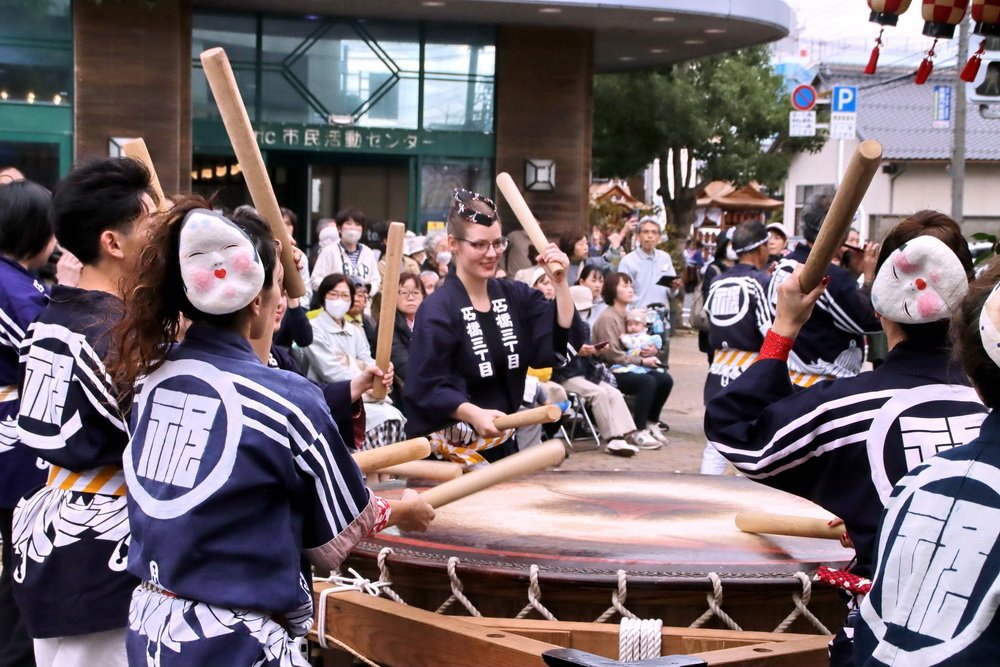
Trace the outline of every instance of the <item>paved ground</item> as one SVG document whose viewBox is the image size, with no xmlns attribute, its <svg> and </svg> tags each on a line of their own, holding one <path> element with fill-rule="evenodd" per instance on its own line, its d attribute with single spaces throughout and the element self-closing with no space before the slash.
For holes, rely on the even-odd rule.
<svg viewBox="0 0 1000 667">
<path fill-rule="evenodd" d="M 671 426 L 670 434 L 671 444 L 659 450 L 642 451 L 631 459 L 609 455 L 601 451 L 577 451 L 561 467 L 576 470 L 649 470 L 694 473 L 698 473 L 705 441 L 703 426 L 704 409 L 702 394 L 708 366 L 706 356 L 698 351 L 696 334 L 688 330 L 681 330 L 671 339 L 670 372 L 675 382 L 673 390 L 664 408 L 661 419 Z M 593 447 L 593 441 L 578 440 L 580 447 Z"/>
</svg>

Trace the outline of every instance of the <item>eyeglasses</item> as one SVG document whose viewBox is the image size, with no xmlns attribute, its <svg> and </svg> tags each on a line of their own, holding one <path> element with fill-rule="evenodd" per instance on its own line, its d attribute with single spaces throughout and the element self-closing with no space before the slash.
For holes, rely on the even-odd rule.
<svg viewBox="0 0 1000 667">
<path fill-rule="evenodd" d="M 399 298 L 406 299 L 417 298 L 422 297 L 422 293 L 418 290 L 399 290 L 398 294 Z"/>
<path fill-rule="evenodd" d="M 344 292 L 331 292 L 333 291 L 327 293 L 325 298 L 328 300 L 330 299 L 334 299 L 351 300 L 351 297 L 350 293 Z"/>
<path fill-rule="evenodd" d="M 509 240 L 505 237 L 501 237 L 493 241 L 486 240 L 470 241 L 467 239 L 459 237 L 454 237 L 458 241 L 466 242 L 477 254 L 485 255 L 490 247 L 498 254 L 504 252 L 508 246 Z"/>
</svg>

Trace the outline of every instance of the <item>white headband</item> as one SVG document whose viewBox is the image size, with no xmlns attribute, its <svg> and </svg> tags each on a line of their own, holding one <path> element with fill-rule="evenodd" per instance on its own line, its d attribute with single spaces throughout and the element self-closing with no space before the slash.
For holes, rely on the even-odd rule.
<svg viewBox="0 0 1000 667">
<path fill-rule="evenodd" d="M 204 209 L 194 209 L 184 217 L 179 239 L 179 259 L 181 275 L 188 300 L 200 311 L 212 315 L 231 314 L 247 306 L 261 291 L 265 278 L 263 264 L 249 237 L 231 221 L 218 213 Z"/>
<path fill-rule="evenodd" d="M 988 356 L 1000 367 L 1000 330 L 997 325 L 1000 321 L 1000 282 L 994 288 L 984 304 L 979 316 L 980 332 L 983 346 Z"/>
<path fill-rule="evenodd" d="M 872 303 L 876 311 L 891 321 L 898 323 L 927 323 L 949 318 L 953 309 L 968 292 L 968 280 L 965 269 L 955 253 L 945 244 L 934 236 L 919 236 L 904 244 L 891 253 L 879 270 L 872 287 Z"/>
</svg>

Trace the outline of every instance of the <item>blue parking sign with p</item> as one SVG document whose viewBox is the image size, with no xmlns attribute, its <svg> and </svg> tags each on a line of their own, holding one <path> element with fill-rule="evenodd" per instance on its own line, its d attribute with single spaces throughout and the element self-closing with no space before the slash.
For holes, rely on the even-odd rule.
<svg viewBox="0 0 1000 667">
<path fill-rule="evenodd" d="M 857 113 L 857 106 L 858 90 L 856 86 L 835 86 L 833 89 L 832 102 L 832 111 L 842 113 Z"/>
</svg>

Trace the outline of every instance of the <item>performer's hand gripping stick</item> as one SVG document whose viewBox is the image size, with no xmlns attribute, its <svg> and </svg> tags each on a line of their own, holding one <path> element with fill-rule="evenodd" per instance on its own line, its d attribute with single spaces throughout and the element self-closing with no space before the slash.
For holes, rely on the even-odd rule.
<svg viewBox="0 0 1000 667">
<path fill-rule="evenodd" d="M 215 99 L 255 207 L 260 214 L 270 225 L 275 238 L 281 241 L 281 260 L 284 270 L 284 284 L 289 298 L 299 298 L 306 293 L 292 251 L 292 241 L 286 228 L 251 125 L 228 58 L 224 50 L 217 47 L 202 52 L 200 57 L 205 75 Z"/>
<path fill-rule="evenodd" d="M 532 244 L 541 254 L 549 243 L 548 242 L 537 221 L 514 182 L 508 173 L 502 172 L 496 176 L 496 183 L 516 216 Z M 556 278 L 561 278 L 565 273 L 564 269 L 560 264 L 553 262 L 548 264 L 549 269 Z"/>
</svg>

